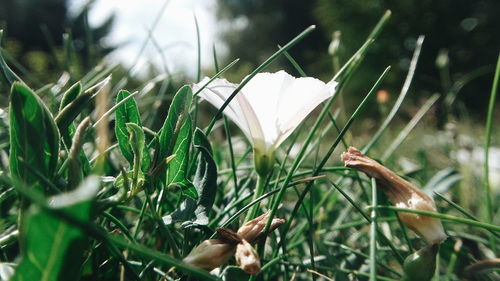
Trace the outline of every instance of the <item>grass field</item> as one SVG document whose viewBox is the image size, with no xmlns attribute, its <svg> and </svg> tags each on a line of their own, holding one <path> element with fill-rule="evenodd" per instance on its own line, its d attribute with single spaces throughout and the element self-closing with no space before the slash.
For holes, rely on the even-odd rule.
<svg viewBox="0 0 500 281">
<path fill-rule="evenodd" d="M 112 67 L 97 68 L 71 83 L 53 84 L 33 89 L 1 59 L 1 68 L 10 90 L 9 107 L 0 109 L 0 280 L 377 280 L 500 280 L 498 252 L 500 232 L 499 222 L 500 164 L 498 121 L 494 118 L 500 68 L 500 59 L 497 63 L 489 105 L 484 111 L 484 125 L 465 115 L 451 117 L 444 130 L 436 130 L 435 109 L 439 94 L 412 105 L 405 99 L 411 92 L 411 84 L 424 38 L 418 40 L 406 81 L 401 81 L 402 89 L 395 103 L 389 105 L 378 99 L 381 84 L 390 70 L 389 66 L 367 83 L 363 101 L 351 108 L 338 101 L 349 99 L 343 93 L 349 86 L 390 16 L 387 12 L 364 43 L 332 78 L 336 85 L 329 96 L 308 109 L 317 108 L 304 120 L 296 120 L 289 137 L 271 148 L 259 142 L 254 129 L 259 128 L 266 134 L 266 121 L 252 126 L 248 111 L 237 94 L 279 57 L 285 56 L 301 76 L 308 76 L 287 51 L 314 31 L 314 27 L 307 28 L 265 61 L 230 91 L 217 109 L 199 97 L 239 61 L 219 66 L 214 51 L 214 75 L 209 83 L 179 85 L 170 78 L 151 78 L 142 86 L 132 89 L 125 87 L 130 76 L 114 77 Z M 388 192 L 393 186 L 372 174 L 373 178 L 358 169 L 345 167 L 340 155 L 351 146 L 356 147 L 430 196 L 416 198 L 437 207 L 433 210 L 413 206 L 406 201 L 395 202 L 392 196 L 407 198 L 403 191 Z M 425 222 L 432 217 L 433 224 L 443 224 L 447 240 L 429 243 Z M 246 119 L 235 125 L 234 118 L 221 113 L 232 98 L 240 103 Z M 257 234 L 251 236 L 239 227 L 266 212 L 271 213 L 254 228 Z M 383 117 L 374 119 L 368 112 L 379 112 Z M 286 108 L 291 101 L 284 99 L 279 103 Z M 272 92 L 262 94 L 268 99 Z"/>
</svg>

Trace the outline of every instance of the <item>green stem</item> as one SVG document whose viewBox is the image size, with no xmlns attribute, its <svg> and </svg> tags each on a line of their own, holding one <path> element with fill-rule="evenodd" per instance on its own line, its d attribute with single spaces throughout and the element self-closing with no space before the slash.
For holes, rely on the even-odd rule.
<svg viewBox="0 0 500 281">
<path fill-rule="evenodd" d="M 472 226 L 482 228 L 486 230 L 492 230 L 490 231 L 500 232 L 500 226 L 495 225 L 478 221 L 457 217 L 436 212 L 425 211 L 421 210 L 416 210 L 403 208 L 399 208 L 391 206 L 376 206 L 377 209 L 382 209 L 391 210 L 399 212 L 404 212 L 418 214 L 433 217 L 439 218 L 443 220 L 462 224 L 466 224 Z"/>
<path fill-rule="evenodd" d="M 492 202 L 489 179 L 489 147 L 491 143 L 491 139 L 493 116 L 495 103 L 498 85 L 498 83 L 500 76 L 500 53 L 499 55 L 496 67 L 488 108 L 485 137 L 484 151 L 485 155 L 484 168 L 484 191 L 486 202 L 486 216 L 488 224 L 493 222 L 493 209 Z M 490 239 L 492 247 L 493 252 L 496 252 L 496 242 L 490 234 Z"/>
<path fill-rule="evenodd" d="M 372 193 L 372 205 L 373 209 L 371 211 L 371 215 L 370 238 L 370 261 L 369 259 L 370 267 L 370 281 L 376 281 L 377 279 L 376 264 L 377 260 L 376 259 L 376 251 L 377 251 L 376 247 L 377 225 L 377 214 L 376 210 L 377 202 L 377 189 L 376 182 L 374 178 L 371 179 Z"/>
<path fill-rule="evenodd" d="M 266 177 L 258 174 L 257 177 L 256 189 L 255 190 L 251 201 L 255 201 L 258 198 L 263 195 L 265 187 Z M 260 203 L 258 203 L 253 205 L 247 214 L 245 221 L 246 222 L 256 217 L 257 211 L 258 211 L 260 207 Z"/>
</svg>

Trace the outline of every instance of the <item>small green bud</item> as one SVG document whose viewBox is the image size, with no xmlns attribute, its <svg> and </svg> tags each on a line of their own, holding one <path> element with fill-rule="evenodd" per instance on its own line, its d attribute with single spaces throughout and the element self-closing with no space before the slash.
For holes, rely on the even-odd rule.
<svg viewBox="0 0 500 281">
<path fill-rule="evenodd" d="M 439 244 L 432 244 L 434 245 L 429 245 L 417 251 L 409 256 L 405 259 L 403 267 L 404 271 L 403 281 L 427 281 L 431 280 L 433 276 L 436 269 L 436 257 L 439 248 Z"/>
<path fill-rule="evenodd" d="M 274 155 L 274 151 L 270 152 L 264 152 L 258 149 L 254 148 L 254 162 L 255 168 L 257 172 L 261 177 L 265 178 L 271 171 L 273 167 L 275 162 Z"/>
</svg>

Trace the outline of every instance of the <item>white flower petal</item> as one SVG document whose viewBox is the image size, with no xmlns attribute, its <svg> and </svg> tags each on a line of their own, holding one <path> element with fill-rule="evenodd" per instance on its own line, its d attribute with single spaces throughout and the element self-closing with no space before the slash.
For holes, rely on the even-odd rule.
<svg viewBox="0 0 500 281">
<path fill-rule="evenodd" d="M 238 86 L 238 84 L 231 83 L 225 79 L 215 79 L 200 92 L 199 96 L 207 101 L 217 108 L 221 108 L 224 103 L 234 91 Z M 246 117 L 241 108 L 236 98 L 234 98 L 224 110 L 224 114 L 228 116 L 243 132 L 250 141 L 251 137 L 250 131 L 247 125 Z M 196 92 L 197 91 L 210 80 L 207 76 L 203 80 L 198 83 L 193 85 L 193 91 Z M 243 93 L 239 93 L 235 96 L 237 97 Z"/>
<path fill-rule="evenodd" d="M 326 85 L 329 90 L 332 96 L 336 91 L 336 87 L 337 89 L 338 82 L 337 82 L 333 80 L 329 81 Z"/>
<path fill-rule="evenodd" d="M 254 147 L 264 152 L 268 149 L 265 140 L 265 136 L 260 123 L 254 110 L 243 93 L 235 97 L 242 111 L 245 116 L 245 121 L 247 125 L 250 135 L 249 139 L 252 143 Z"/>
<path fill-rule="evenodd" d="M 310 77 L 296 78 L 283 71 L 279 71 L 275 73 L 260 73 L 256 75 L 241 89 L 241 93 L 237 94 L 235 98 L 223 112 L 241 129 L 254 146 L 263 153 L 273 152 L 293 131 L 319 104 L 333 95 L 336 89 L 337 83 L 333 80 L 326 84 L 320 80 Z M 239 85 L 231 83 L 224 79 L 216 79 L 198 94 L 219 109 Z M 208 82 L 209 78 L 204 78 L 201 82 L 192 86 L 195 91 Z"/>
<path fill-rule="evenodd" d="M 274 145 L 279 136 L 278 117 L 278 110 L 280 93 L 295 79 L 284 71 L 280 71 L 275 73 L 260 73 L 253 77 L 248 84 L 243 87 L 242 92 L 254 110 L 263 130 L 266 144 L 270 147 Z"/>
<path fill-rule="evenodd" d="M 280 134 L 274 146 L 279 146 L 296 128 L 317 106 L 325 100 L 331 97 L 333 93 L 327 86 L 325 83 L 317 79 L 309 77 L 302 78 L 295 78 L 280 94 L 278 109 L 278 122 Z"/>
</svg>

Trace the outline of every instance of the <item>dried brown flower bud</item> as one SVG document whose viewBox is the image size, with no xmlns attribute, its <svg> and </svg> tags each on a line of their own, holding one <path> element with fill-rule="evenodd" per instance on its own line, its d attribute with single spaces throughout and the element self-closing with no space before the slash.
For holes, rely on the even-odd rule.
<svg viewBox="0 0 500 281">
<path fill-rule="evenodd" d="M 210 271 L 214 269 L 227 262 L 235 252 L 236 248 L 235 245 L 228 244 L 224 242 L 219 239 L 212 239 L 204 241 L 190 252 L 188 256 L 183 259 L 184 263 Z"/>
<path fill-rule="evenodd" d="M 349 147 L 347 152 L 342 153 L 341 158 L 346 167 L 350 167 L 359 170 L 376 179 L 377 182 L 391 202 L 397 207 L 410 209 L 436 212 L 437 211 L 433 200 L 428 196 L 410 183 L 399 176 L 389 169 L 380 164 L 374 160 L 364 155 L 354 147 Z M 408 227 L 414 231 L 429 244 L 433 244 L 438 243 L 446 239 L 441 221 L 437 218 L 411 213 L 399 212 L 398 214 L 402 222 Z"/>
<path fill-rule="evenodd" d="M 241 242 L 242 238 L 236 233 L 230 229 L 225 227 L 221 227 L 223 228 L 217 228 L 216 231 L 218 239 L 228 244 L 235 245 L 236 245 Z"/>
<path fill-rule="evenodd" d="M 259 236 L 263 234 L 263 230 L 269 218 L 270 212 L 268 211 L 262 215 L 245 223 L 245 224 L 240 227 L 237 233 L 240 237 L 246 240 L 251 243 L 255 243 Z M 273 218 L 270 226 L 268 232 L 272 232 L 275 229 L 282 225 L 286 221 L 279 218 Z"/>
<path fill-rule="evenodd" d="M 250 274 L 254 274 L 260 271 L 260 261 L 257 254 L 250 243 L 254 243 L 262 233 L 269 217 L 269 211 L 259 217 L 244 224 L 236 233 L 230 229 L 225 227 L 216 229 L 217 239 L 206 240 L 192 250 L 187 257 L 183 258 L 184 263 L 210 271 L 218 267 L 228 261 L 232 255 L 236 253 L 235 258 L 245 272 Z M 273 218 L 268 232 L 272 231 L 284 223 L 284 220 L 277 218 Z"/>
<path fill-rule="evenodd" d="M 259 272 L 261 267 L 260 260 L 255 250 L 247 240 L 243 239 L 242 242 L 237 245 L 236 248 L 235 258 L 237 262 L 242 270 L 249 274 L 255 274 Z"/>
</svg>

